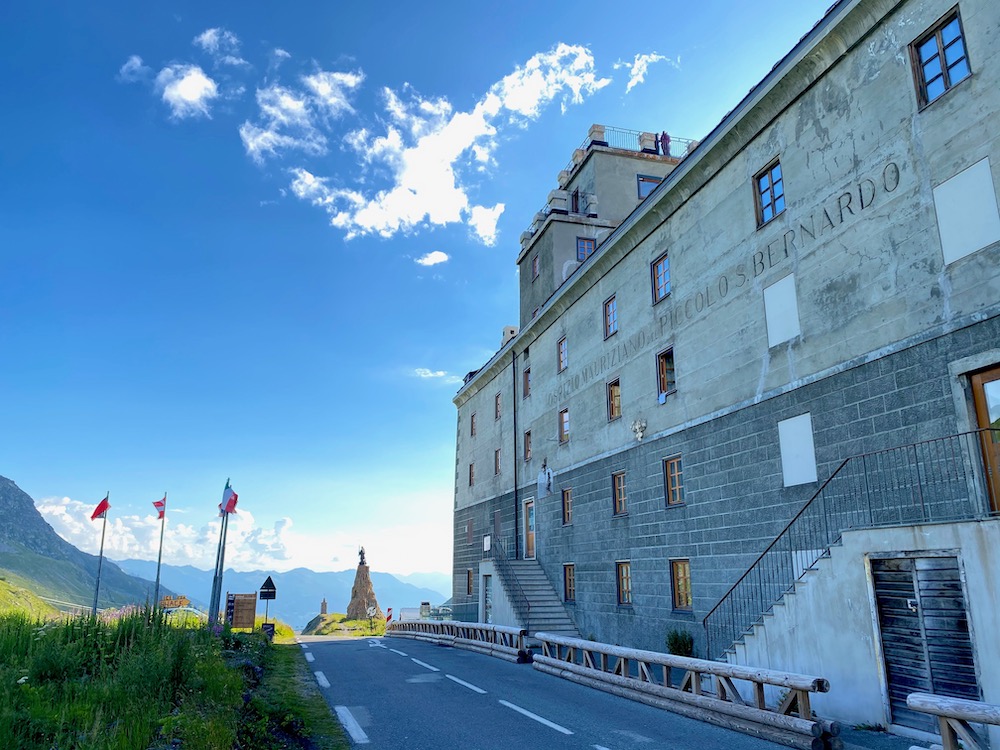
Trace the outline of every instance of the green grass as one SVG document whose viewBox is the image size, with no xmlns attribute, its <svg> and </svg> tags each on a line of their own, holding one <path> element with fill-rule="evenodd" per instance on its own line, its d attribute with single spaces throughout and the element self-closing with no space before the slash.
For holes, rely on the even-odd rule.
<svg viewBox="0 0 1000 750">
<path fill-rule="evenodd" d="M 325 615 L 319 615 L 307 624 L 306 628 L 302 631 L 303 635 L 337 635 L 363 637 L 384 635 L 386 623 L 378 617 L 371 621 L 367 620 L 348 620 L 345 614 L 334 613 Z"/>
<path fill-rule="evenodd" d="M 85 617 L 47 621 L 21 614 L 0 615 L 0 733 L 4 749 L 142 750 L 169 747 L 177 739 L 184 750 L 227 750 L 237 745 L 244 750 L 323 750 L 348 747 L 295 648 L 271 645 L 260 633 L 236 633 L 224 628 L 177 627 L 160 613 L 139 610 L 99 619 Z"/>
<path fill-rule="evenodd" d="M 6 576 L 0 576 L 0 614 L 16 612 L 24 613 L 33 620 L 57 615 L 57 610 L 42 600 L 30 590 L 18 585 L 14 581 L 8 580 Z"/>
</svg>

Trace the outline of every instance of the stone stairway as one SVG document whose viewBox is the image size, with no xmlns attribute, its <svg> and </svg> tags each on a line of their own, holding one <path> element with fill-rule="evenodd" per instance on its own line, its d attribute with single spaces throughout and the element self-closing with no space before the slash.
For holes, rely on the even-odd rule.
<svg viewBox="0 0 1000 750">
<path fill-rule="evenodd" d="M 536 560 L 511 560 L 510 565 L 530 605 L 529 622 L 525 624 L 531 634 L 542 632 L 557 634 L 568 637 L 579 638 L 580 634 L 540 565 Z"/>
</svg>

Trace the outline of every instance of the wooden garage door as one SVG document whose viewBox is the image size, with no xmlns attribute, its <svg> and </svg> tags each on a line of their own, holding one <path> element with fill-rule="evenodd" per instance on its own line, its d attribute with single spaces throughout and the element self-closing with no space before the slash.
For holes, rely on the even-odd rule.
<svg viewBox="0 0 1000 750">
<path fill-rule="evenodd" d="M 926 714 L 912 711 L 906 707 L 906 696 L 912 692 L 925 692 L 948 696 L 979 700 L 980 692 L 976 677 L 965 603 L 957 558 L 952 556 L 934 556 L 885 559 L 872 559 L 872 568 L 892 723 L 930 732 L 938 732 L 936 719 Z"/>
</svg>

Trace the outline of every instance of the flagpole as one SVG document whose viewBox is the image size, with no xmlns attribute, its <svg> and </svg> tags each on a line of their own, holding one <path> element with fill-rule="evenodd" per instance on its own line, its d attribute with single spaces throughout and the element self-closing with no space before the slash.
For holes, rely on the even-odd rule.
<svg viewBox="0 0 1000 750">
<path fill-rule="evenodd" d="M 103 550 L 105 538 L 107 515 L 106 508 L 103 515 L 102 534 L 100 547 L 99 560 L 96 580 L 94 600 L 92 610 L 92 617 L 96 618 L 98 606 L 99 592 L 103 559 Z M 109 491 L 108 493 L 105 499 L 109 498 Z"/>
<path fill-rule="evenodd" d="M 153 604 L 153 610 L 157 609 L 159 605 L 159 595 L 162 557 L 165 521 L 165 513 L 166 507 L 165 503 L 167 494 L 165 491 L 164 496 L 164 506 L 161 518 L 161 531 L 157 568 Z"/>
<path fill-rule="evenodd" d="M 209 625 L 213 624 L 217 621 L 218 609 L 217 593 L 220 584 L 219 575 L 219 563 L 222 552 L 223 538 L 223 534 L 225 527 L 226 517 L 224 514 L 220 526 L 220 533 L 215 564 L 209 608 Z"/>
<path fill-rule="evenodd" d="M 216 612 L 221 606 L 221 595 L 223 586 L 224 570 L 225 549 L 228 535 L 228 524 L 230 514 L 226 511 L 224 520 L 223 529 L 222 543 L 220 551 L 220 559 L 219 566 L 217 598 L 216 605 Z"/>
</svg>

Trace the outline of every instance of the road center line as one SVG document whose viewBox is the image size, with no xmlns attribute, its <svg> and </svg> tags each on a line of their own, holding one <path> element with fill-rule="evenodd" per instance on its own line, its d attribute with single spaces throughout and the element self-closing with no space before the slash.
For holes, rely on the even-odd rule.
<svg viewBox="0 0 1000 750">
<path fill-rule="evenodd" d="M 304 649 L 308 649 L 309 647 L 310 646 L 306 643 L 300 643 L 301 648 Z"/>
<path fill-rule="evenodd" d="M 335 711 L 341 723 L 351 736 L 355 743 L 362 744 L 366 744 L 370 742 L 368 737 L 346 706 L 335 706 Z"/>
<path fill-rule="evenodd" d="M 401 656 L 407 657 L 407 654 L 399 650 L 393 648 L 389 649 L 389 650 Z"/>
<path fill-rule="evenodd" d="M 525 716 L 566 735 L 573 735 L 572 731 L 565 728 L 516 705 L 501 699 L 499 703 Z"/>
<path fill-rule="evenodd" d="M 610 750 L 610 749 L 603 746 L 597 745 L 593 745 L 594 750 Z"/>
<path fill-rule="evenodd" d="M 435 672 L 439 672 L 441 670 L 415 658 L 410 659 L 415 663 L 431 671 Z"/>
<path fill-rule="evenodd" d="M 449 679 L 479 694 L 485 694 L 486 691 L 476 686 L 449 674 L 444 675 Z"/>
<path fill-rule="evenodd" d="M 310 652 L 306 652 L 305 655 L 306 661 L 312 663 L 315 659 L 314 655 Z"/>
<path fill-rule="evenodd" d="M 314 673 L 318 683 L 322 688 L 328 688 L 332 685 L 330 683 L 322 671 L 318 671 Z"/>
</svg>

